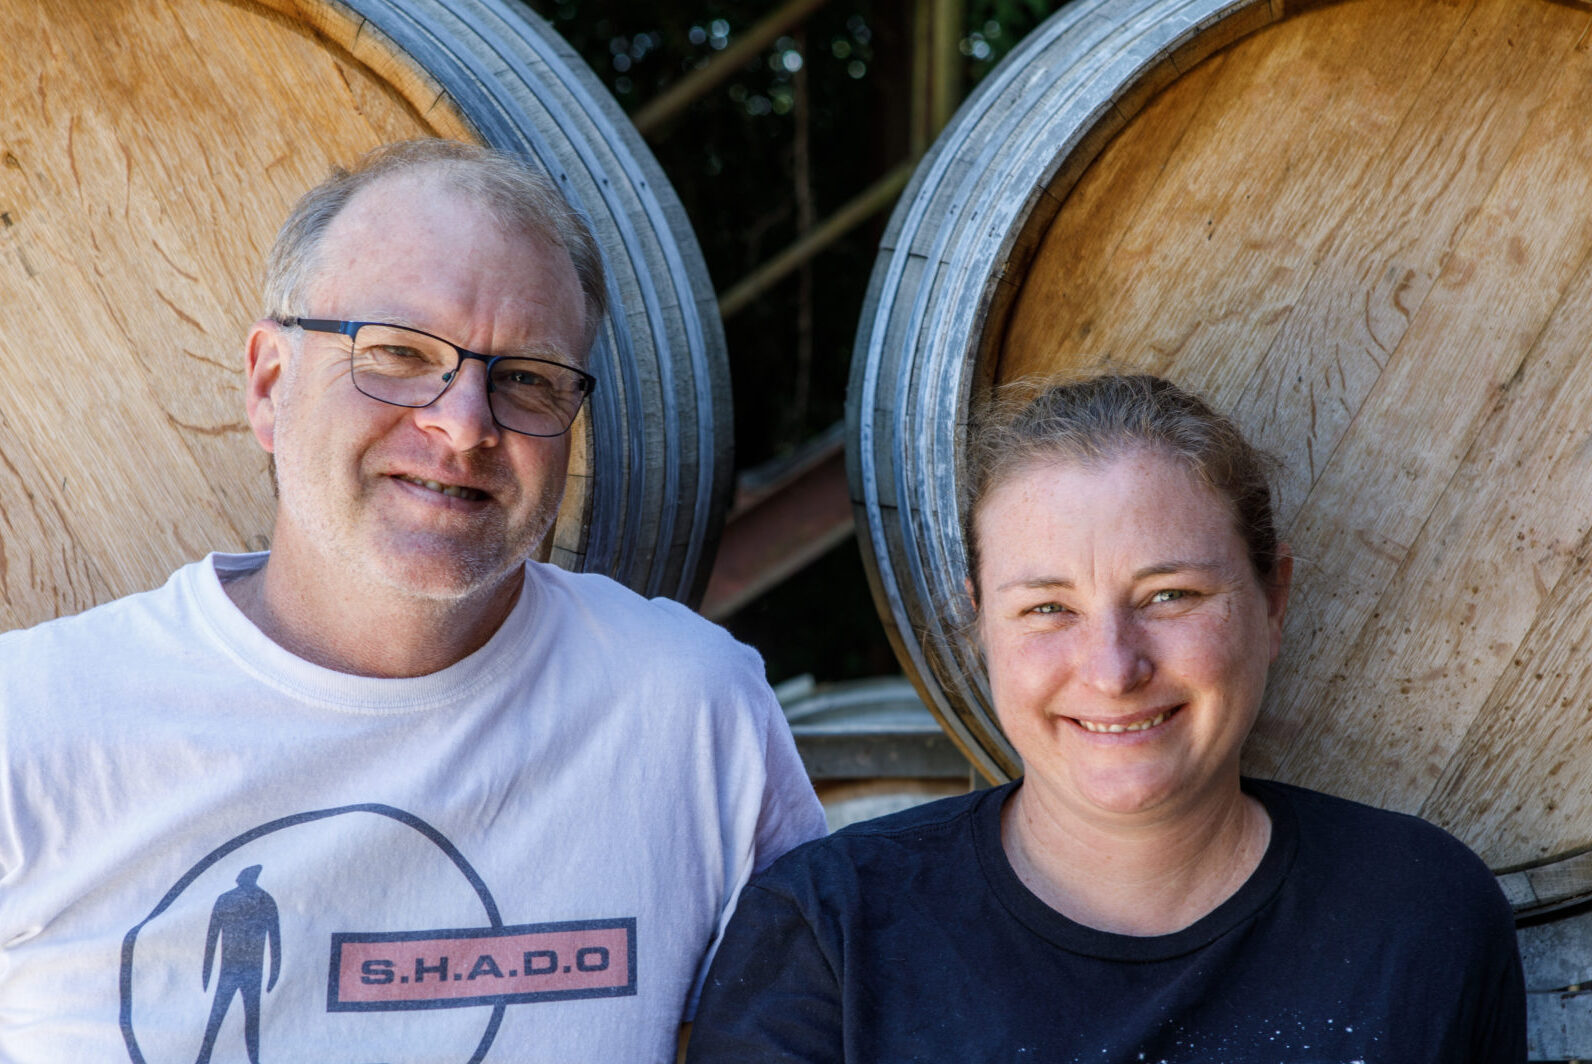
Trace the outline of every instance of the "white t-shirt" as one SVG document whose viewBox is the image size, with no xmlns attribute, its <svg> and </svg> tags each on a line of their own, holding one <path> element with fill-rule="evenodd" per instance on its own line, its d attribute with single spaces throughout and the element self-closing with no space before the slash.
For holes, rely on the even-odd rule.
<svg viewBox="0 0 1592 1064">
<path fill-rule="evenodd" d="M 216 556 L 178 571 L 163 588 L 0 638 L 0 1060 L 17 1064 L 118 1061 L 194 1064 L 208 1040 L 216 1063 L 248 1060 L 251 1036 L 263 1061 L 361 1064 L 458 1061 L 619 1064 L 673 1060 L 676 1026 L 691 1012 L 707 956 L 749 875 L 798 842 L 823 833 L 823 818 L 755 653 L 674 602 L 642 599 L 608 579 L 531 564 L 516 608 L 487 645 L 457 665 L 417 679 L 358 678 L 306 663 L 270 641 L 231 604 L 216 573 L 262 565 L 264 555 Z"/>
</svg>

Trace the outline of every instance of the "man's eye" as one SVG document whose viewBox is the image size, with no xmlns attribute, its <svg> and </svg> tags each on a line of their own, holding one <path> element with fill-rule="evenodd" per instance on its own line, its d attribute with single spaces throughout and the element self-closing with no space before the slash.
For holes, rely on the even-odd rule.
<svg viewBox="0 0 1592 1064">
<path fill-rule="evenodd" d="M 1065 607 L 1056 603 L 1046 603 L 1031 608 L 1030 612 L 1033 613 L 1047 615 L 1057 614 L 1065 612 Z"/>
<path fill-rule="evenodd" d="M 530 370 L 516 369 L 505 375 L 501 383 L 519 388 L 546 388 L 551 387 L 551 382 L 543 375 Z"/>
<path fill-rule="evenodd" d="M 1165 589 L 1155 592 L 1150 598 L 1150 603 L 1164 603 L 1176 601 L 1190 597 L 1190 592 L 1180 589 Z"/>
<path fill-rule="evenodd" d="M 373 349 L 374 354 L 381 358 L 395 360 L 401 360 L 422 359 L 426 357 L 423 352 L 413 347 L 400 345 L 381 345 Z"/>
</svg>

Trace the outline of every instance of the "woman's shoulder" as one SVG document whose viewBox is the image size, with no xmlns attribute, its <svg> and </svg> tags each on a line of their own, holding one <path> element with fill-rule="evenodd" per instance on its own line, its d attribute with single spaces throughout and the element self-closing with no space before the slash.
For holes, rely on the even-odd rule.
<svg viewBox="0 0 1592 1064">
<path fill-rule="evenodd" d="M 1319 884 L 1335 883 L 1348 895 L 1359 894 L 1394 903 L 1459 905 L 1470 907 L 1479 917 L 1494 918 L 1509 910 L 1493 875 L 1478 856 L 1446 830 L 1418 817 L 1275 781 L 1247 780 L 1245 786 L 1269 808 L 1275 829 L 1294 833 L 1298 843 L 1298 875 Z"/>
<path fill-rule="evenodd" d="M 976 823 L 981 815 L 998 817 L 999 806 L 1011 785 L 931 801 L 905 810 L 847 826 L 827 836 L 804 843 L 779 858 L 752 883 L 760 889 L 801 897 L 870 889 L 911 880 L 916 869 L 965 868 L 972 864 L 976 841 Z"/>
<path fill-rule="evenodd" d="M 1244 787 L 1256 795 L 1271 812 L 1283 804 L 1299 819 L 1300 829 L 1361 844 L 1383 839 L 1454 854 L 1475 855 L 1447 831 L 1415 815 L 1386 809 L 1319 791 L 1271 780 L 1245 779 Z"/>
</svg>

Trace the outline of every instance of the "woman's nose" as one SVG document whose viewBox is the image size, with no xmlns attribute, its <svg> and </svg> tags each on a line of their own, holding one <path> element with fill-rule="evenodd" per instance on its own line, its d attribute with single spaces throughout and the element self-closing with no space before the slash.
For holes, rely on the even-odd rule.
<svg viewBox="0 0 1592 1064">
<path fill-rule="evenodd" d="M 1117 696 L 1131 692 L 1146 682 L 1154 671 L 1140 629 L 1131 619 L 1113 615 L 1089 619 L 1085 636 L 1079 643 L 1078 674 L 1085 684 L 1104 695 Z"/>
</svg>

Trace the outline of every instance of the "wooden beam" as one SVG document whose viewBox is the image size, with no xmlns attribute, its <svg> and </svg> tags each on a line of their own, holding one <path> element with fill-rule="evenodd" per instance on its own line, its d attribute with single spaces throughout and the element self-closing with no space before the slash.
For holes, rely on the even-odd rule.
<svg viewBox="0 0 1592 1064">
<path fill-rule="evenodd" d="M 720 542 L 716 560 L 700 609 L 709 619 L 723 619 L 851 536 L 854 526 L 844 463 L 842 426 L 837 424 L 761 484 L 745 474 Z"/>
<path fill-rule="evenodd" d="M 729 318 L 831 244 L 876 213 L 892 204 L 909 180 L 918 160 L 912 159 L 902 163 L 839 209 L 807 234 L 755 269 L 719 298 L 720 317 Z"/>
</svg>

